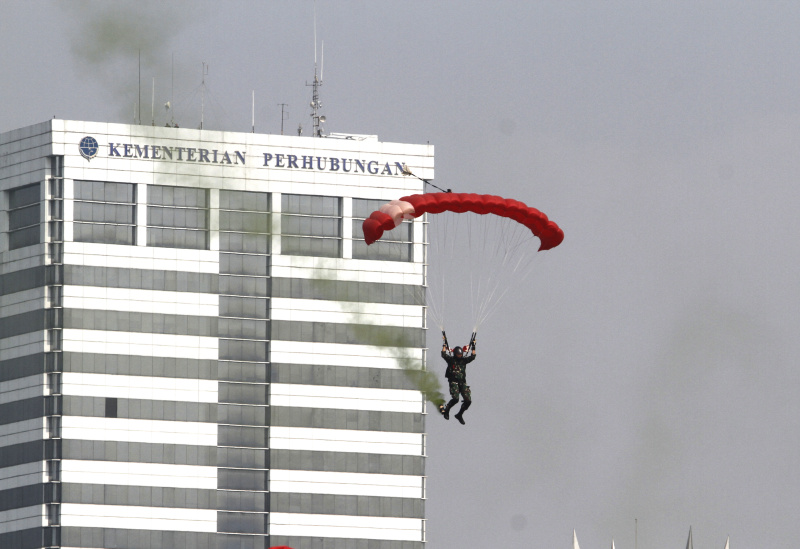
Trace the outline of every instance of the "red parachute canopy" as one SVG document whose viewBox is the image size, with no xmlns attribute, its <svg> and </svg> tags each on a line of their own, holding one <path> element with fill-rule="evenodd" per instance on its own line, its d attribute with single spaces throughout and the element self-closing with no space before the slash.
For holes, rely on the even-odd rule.
<svg viewBox="0 0 800 549">
<path fill-rule="evenodd" d="M 405 219 L 418 217 L 425 213 L 437 214 L 448 211 L 458 213 L 472 212 L 478 214 L 491 214 L 508 218 L 527 227 L 541 242 L 539 250 L 546 250 L 556 247 L 564 240 L 564 232 L 543 213 L 516 200 L 503 198 L 498 196 L 469 193 L 427 193 L 407 196 L 390 202 L 371 214 L 363 223 L 365 242 L 369 245 L 380 239 L 385 231 L 393 229 Z"/>
</svg>

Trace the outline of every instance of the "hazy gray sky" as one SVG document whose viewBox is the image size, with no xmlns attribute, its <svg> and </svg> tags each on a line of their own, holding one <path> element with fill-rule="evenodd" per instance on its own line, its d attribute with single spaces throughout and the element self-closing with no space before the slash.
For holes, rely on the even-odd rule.
<svg viewBox="0 0 800 549">
<path fill-rule="evenodd" d="M 574 527 L 583 548 L 633 548 L 636 518 L 641 549 L 684 548 L 690 524 L 696 548 L 722 549 L 729 534 L 732 548 L 800 546 L 800 412 L 798 243 L 800 92 L 800 4 L 786 1 L 584 2 L 317 0 L 317 37 L 325 43 L 323 99 L 328 131 L 375 134 L 383 141 L 435 144 L 437 184 L 459 191 L 490 193 L 516 198 L 544 211 L 564 229 L 566 238 L 480 331 L 480 357 L 469 369 L 474 402 L 464 426 L 429 415 L 427 530 L 430 549 L 486 547 L 568 548 Z M 288 103 L 287 134 L 310 124 L 308 105 L 314 60 L 313 1 L 229 2 L 54 2 L 5 0 L 0 21 L 0 132 L 53 118 L 132 122 L 137 98 L 137 51 L 142 51 L 142 118 L 149 121 L 152 78 L 156 78 L 156 124 L 165 123 L 164 103 L 172 99 L 177 123 L 188 128 L 199 125 L 201 62 L 208 63 L 205 128 L 250 131 L 251 92 L 256 94 L 256 132 L 280 132 L 280 103 Z M 430 346 L 438 350 L 439 334 L 431 333 Z"/>
</svg>

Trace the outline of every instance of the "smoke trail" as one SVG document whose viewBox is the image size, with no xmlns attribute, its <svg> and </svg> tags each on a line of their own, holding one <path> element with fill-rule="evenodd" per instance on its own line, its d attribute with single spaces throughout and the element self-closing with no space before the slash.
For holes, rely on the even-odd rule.
<svg viewBox="0 0 800 549">
<path fill-rule="evenodd" d="M 397 330 L 374 324 L 353 324 L 354 333 L 358 339 L 375 346 L 394 348 L 397 354 L 395 359 L 407 377 L 417 390 L 421 392 L 427 400 L 434 404 L 437 408 L 445 402 L 439 381 L 435 374 L 427 370 L 421 362 L 412 356 L 410 350 L 412 343 L 406 335 L 401 333 L 398 334 Z"/>
<path fill-rule="evenodd" d="M 392 349 L 395 360 L 413 386 L 422 393 L 424 397 L 438 408 L 446 402 L 439 381 L 435 374 L 427 370 L 422 362 L 414 356 L 411 349 L 415 347 L 409 336 L 393 327 L 388 327 L 375 323 L 364 322 L 366 310 L 351 313 L 350 319 L 354 337 L 361 344 L 387 348 Z M 316 290 L 317 298 L 335 301 L 340 301 L 351 296 L 338 296 L 333 284 L 334 278 L 332 272 L 330 278 L 326 277 L 327 268 L 322 267 L 317 269 L 321 276 L 314 279 Z M 359 306 L 353 298 L 352 302 Z"/>
<path fill-rule="evenodd" d="M 138 69 L 141 54 L 142 94 L 148 98 L 141 110 L 141 121 L 150 120 L 150 78 L 155 77 L 160 88 L 171 80 L 172 60 L 169 47 L 172 40 L 191 20 L 195 11 L 189 2 L 164 2 L 140 1 L 88 2 L 70 3 L 64 13 L 73 19 L 74 23 L 71 27 L 71 50 L 80 71 L 97 81 L 111 92 L 113 104 L 125 121 L 130 121 L 134 108 L 138 109 L 139 84 Z M 159 112 L 164 102 L 165 93 L 160 93 Z"/>
</svg>

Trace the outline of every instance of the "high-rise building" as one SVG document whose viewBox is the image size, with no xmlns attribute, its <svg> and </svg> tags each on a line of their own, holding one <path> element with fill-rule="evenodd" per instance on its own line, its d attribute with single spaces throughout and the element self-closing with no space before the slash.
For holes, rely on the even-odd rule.
<svg viewBox="0 0 800 549">
<path fill-rule="evenodd" d="M 433 178 L 433 146 L 379 142 L 375 136 L 339 135 L 315 138 L 55 120 L 0 134 L 0 548 L 259 549 L 276 545 L 304 548 L 421 549 L 425 539 L 425 401 L 403 372 L 425 364 L 425 225 L 422 218 L 402 223 L 387 240 L 367 248 L 360 236 L 361 220 L 385 201 L 423 191 L 421 179 L 402 175 L 403 164 L 422 178 Z"/>
</svg>

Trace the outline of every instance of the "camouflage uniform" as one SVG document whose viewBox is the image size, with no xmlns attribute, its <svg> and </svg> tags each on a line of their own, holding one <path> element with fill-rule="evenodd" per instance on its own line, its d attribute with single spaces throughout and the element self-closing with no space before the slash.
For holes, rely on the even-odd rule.
<svg viewBox="0 0 800 549">
<path fill-rule="evenodd" d="M 459 399 L 459 393 L 462 397 L 466 406 L 464 409 L 471 403 L 471 392 L 469 387 L 466 383 L 466 365 L 476 359 L 476 355 L 458 357 L 449 355 L 446 351 L 442 350 L 442 357 L 447 363 L 447 368 L 445 376 L 448 380 L 449 384 L 449 389 L 451 396 L 451 400 L 448 404 L 448 409 L 455 405 Z"/>
</svg>

